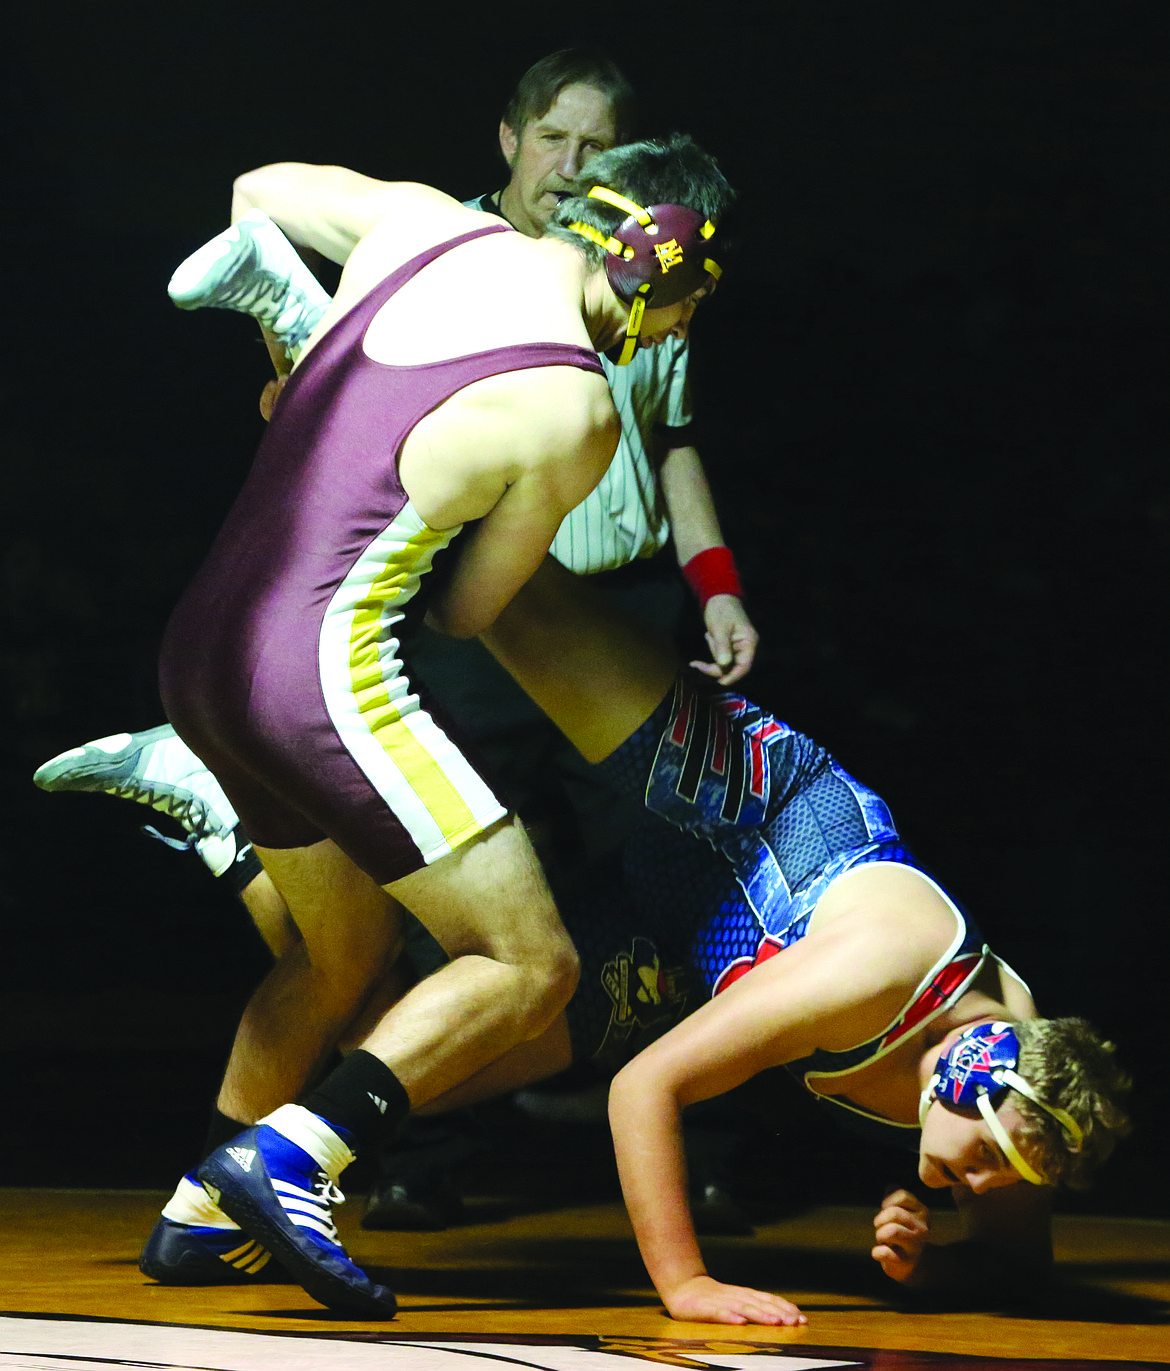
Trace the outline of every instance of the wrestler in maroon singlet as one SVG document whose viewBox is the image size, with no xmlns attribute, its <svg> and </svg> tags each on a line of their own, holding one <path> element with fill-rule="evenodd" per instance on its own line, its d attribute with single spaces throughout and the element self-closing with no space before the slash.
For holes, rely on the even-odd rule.
<svg viewBox="0 0 1170 1371">
<path fill-rule="evenodd" d="M 602 374 L 595 352 L 563 343 L 530 343 L 412 367 L 373 362 L 362 349 L 366 329 L 383 304 L 430 262 L 467 241 L 510 229 L 494 224 L 434 246 L 398 268 L 325 334 L 286 386 L 250 474 L 207 559 L 172 616 L 163 645 L 160 673 L 163 702 L 175 729 L 216 774 L 250 834 L 261 847 L 302 847 L 329 836 L 380 884 L 388 884 L 448 852 L 504 815 L 505 809 L 419 701 L 399 659 L 396 626 L 434 557 L 460 530 L 434 531 L 421 520 L 400 483 L 397 461 L 405 440 L 420 420 L 461 389 L 479 380 L 516 370 L 566 365 Z"/>
</svg>

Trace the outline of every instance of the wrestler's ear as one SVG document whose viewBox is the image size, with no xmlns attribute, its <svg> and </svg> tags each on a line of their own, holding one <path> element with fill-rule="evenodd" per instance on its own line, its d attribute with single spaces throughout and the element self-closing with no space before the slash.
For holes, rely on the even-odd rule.
<svg viewBox="0 0 1170 1371">
<path fill-rule="evenodd" d="M 505 122 L 501 121 L 499 129 L 499 140 L 502 153 L 507 164 L 511 168 L 514 162 L 518 149 L 519 139 L 515 131 Z"/>
</svg>

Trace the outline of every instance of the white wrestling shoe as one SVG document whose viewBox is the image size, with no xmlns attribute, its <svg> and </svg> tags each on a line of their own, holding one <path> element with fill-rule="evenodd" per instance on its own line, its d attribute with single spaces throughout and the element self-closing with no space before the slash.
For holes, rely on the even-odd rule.
<svg viewBox="0 0 1170 1371">
<path fill-rule="evenodd" d="M 276 224 L 263 212 L 253 209 L 186 259 L 174 273 L 167 288 L 171 299 L 180 309 L 221 308 L 250 315 L 279 339 L 293 361 L 332 300 Z"/>
<path fill-rule="evenodd" d="M 178 821 L 190 836 L 184 843 L 147 830 L 172 846 L 193 846 L 216 877 L 228 869 L 238 855 L 235 829 L 239 820 L 218 782 L 168 724 L 137 734 L 123 733 L 95 740 L 57 755 L 36 770 L 33 782 L 46 791 L 80 791 L 101 792 L 142 803 Z"/>
</svg>

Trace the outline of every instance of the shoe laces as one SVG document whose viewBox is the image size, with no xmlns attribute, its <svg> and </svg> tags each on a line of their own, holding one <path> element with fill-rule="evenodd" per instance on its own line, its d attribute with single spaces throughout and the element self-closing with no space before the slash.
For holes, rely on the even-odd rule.
<svg viewBox="0 0 1170 1371">
<path fill-rule="evenodd" d="M 267 326 L 274 324 L 287 307 L 289 291 L 287 280 L 262 269 L 253 269 L 236 282 L 215 293 L 215 304 L 252 315 Z"/>
<path fill-rule="evenodd" d="M 340 1245 L 340 1238 L 333 1219 L 332 1206 L 345 1204 L 345 1196 L 333 1180 L 326 1173 L 320 1172 L 313 1191 L 317 1198 L 322 1210 L 320 1218 L 328 1226 L 328 1236 Z"/>
<path fill-rule="evenodd" d="M 311 1191 L 274 1177 L 272 1183 L 282 1208 L 293 1224 L 313 1230 L 339 1246 L 341 1241 L 333 1219 L 332 1206 L 343 1204 L 346 1198 L 332 1178 L 323 1171 L 318 1171 Z"/>
<path fill-rule="evenodd" d="M 165 844 L 173 850 L 185 852 L 197 847 L 202 840 L 197 833 L 190 833 L 188 837 L 184 839 L 175 838 L 163 833 L 150 824 L 143 824 L 141 830 L 146 835 Z"/>
<path fill-rule="evenodd" d="M 107 792 L 117 797 L 144 804 L 177 820 L 191 835 L 191 841 L 199 841 L 214 835 L 215 829 L 209 821 L 210 817 L 209 807 L 202 799 L 190 792 L 156 789 L 148 785 L 130 783 L 109 788 Z M 191 846 L 190 842 L 179 843 L 181 847 Z M 155 836 L 163 837 L 154 830 L 148 830 Z"/>
</svg>

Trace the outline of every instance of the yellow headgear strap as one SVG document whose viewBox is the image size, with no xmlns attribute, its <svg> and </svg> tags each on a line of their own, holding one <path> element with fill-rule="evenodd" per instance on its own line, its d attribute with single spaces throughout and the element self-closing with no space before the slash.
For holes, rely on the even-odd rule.
<svg viewBox="0 0 1170 1371">
<path fill-rule="evenodd" d="M 636 352 L 646 301 L 646 296 L 650 288 L 648 283 L 641 286 L 632 302 L 622 349 L 616 365 L 625 366 L 631 362 Z"/>
<path fill-rule="evenodd" d="M 588 193 L 589 198 L 596 198 L 605 202 L 635 218 L 642 227 L 649 232 L 656 232 L 657 228 L 649 212 L 625 196 L 602 186 L 594 186 Z"/>
<path fill-rule="evenodd" d="M 648 293 L 651 287 L 646 283 L 640 287 L 631 305 L 622 349 L 616 365 L 623 366 L 628 365 L 635 355 Z M 616 237 L 607 236 L 592 226 L 578 221 L 568 224 L 569 229 L 578 233 L 601 246 L 612 255 L 628 260 L 634 257 L 634 249 L 623 244 Z"/>
<path fill-rule="evenodd" d="M 622 211 L 635 219 L 648 234 L 658 233 L 658 228 L 649 212 L 628 198 L 603 186 L 594 186 L 588 193 L 588 197 L 598 199 Z M 641 286 L 632 302 L 623 345 L 617 365 L 628 365 L 635 354 L 648 292 L 650 288 L 648 283 Z M 575 220 L 566 227 L 600 246 L 611 255 L 627 260 L 634 259 L 634 248 L 592 226 Z M 703 259 L 703 269 L 716 281 L 721 277 L 721 269 L 712 259 Z M 709 239 L 715 231 L 715 224 L 708 219 L 699 230 L 702 238 Z"/>
<path fill-rule="evenodd" d="M 575 221 L 566 226 L 572 231 L 579 233 L 603 248 L 612 255 L 629 260 L 633 258 L 635 254 L 634 249 L 624 244 L 615 237 L 606 235 L 594 227 L 579 221 Z"/>
<path fill-rule="evenodd" d="M 647 233 L 654 234 L 658 232 L 658 227 L 650 213 L 640 205 L 619 193 L 602 186 L 595 186 L 588 193 L 588 198 L 596 198 L 621 210 L 636 220 Z M 716 228 L 715 222 L 707 219 L 699 230 L 700 236 L 705 239 L 711 238 Z"/>
</svg>

